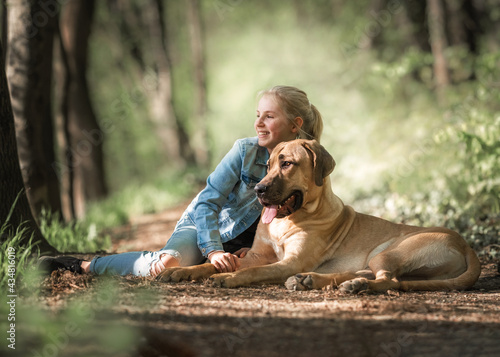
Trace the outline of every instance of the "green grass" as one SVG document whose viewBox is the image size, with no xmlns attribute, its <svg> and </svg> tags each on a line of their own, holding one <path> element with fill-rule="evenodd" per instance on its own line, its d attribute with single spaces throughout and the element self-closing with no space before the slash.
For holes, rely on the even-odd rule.
<svg viewBox="0 0 500 357">
<path fill-rule="evenodd" d="M 42 233 L 51 245 L 61 252 L 95 252 L 108 249 L 111 244 L 110 236 L 100 235 L 97 229 L 96 224 L 92 223 L 88 224 L 84 222 L 71 222 L 68 224 L 62 222 L 59 216 L 47 211 L 42 211 L 42 215 L 40 221 L 40 228 Z"/>
<path fill-rule="evenodd" d="M 28 234 L 27 229 L 21 224 L 13 230 L 9 222 L 16 205 L 22 193 L 21 191 L 17 196 L 7 216 L 5 221 L 0 227 L 0 236 L 2 239 L 0 246 L 1 251 L 0 258 L 0 285 L 3 291 L 7 291 L 6 287 L 15 288 L 15 282 L 25 275 L 29 260 L 33 253 L 39 255 L 36 245 L 38 243 L 33 241 L 33 234 L 30 238 L 27 243 L 22 244 L 25 240 L 25 235 Z"/>
<path fill-rule="evenodd" d="M 27 228 L 25 228 L 21 225 L 13 232 L 7 221 L 0 227 L 0 236 L 8 238 L 0 244 L 1 253 L 0 256 L 0 286 L 7 287 L 9 283 L 13 283 L 12 279 L 16 281 L 25 276 L 28 268 L 32 252 L 37 252 L 36 246 L 36 242 L 33 241 L 33 235 L 29 240 L 27 245 L 20 245 L 27 233 Z"/>
</svg>

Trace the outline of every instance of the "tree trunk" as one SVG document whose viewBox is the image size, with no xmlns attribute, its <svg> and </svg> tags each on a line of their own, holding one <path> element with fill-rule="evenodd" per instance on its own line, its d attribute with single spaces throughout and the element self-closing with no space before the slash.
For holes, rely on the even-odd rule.
<svg viewBox="0 0 500 357">
<path fill-rule="evenodd" d="M 205 62 L 202 19 L 200 13 L 200 5 L 199 0 L 188 0 L 188 23 L 190 31 L 190 40 L 195 79 L 195 120 L 194 131 L 192 136 L 192 140 L 197 164 L 203 166 L 208 166 L 209 162 L 208 139 L 206 122 L 207 106 L 206 81 L 205 70 Z"/>
<path fill-rule="evenodd" d="M 155 73 L 157 77 L 154 90 L 149 94 L 152 119 L 155 125 L 164 150 L 168 158 L 175 164 L 181 166 L 190 161 L 194 161 L 193 154 L 187 135 L 178 121 L 174 110 L 172 98 L 172 85 L 170 61 L 167 52 L 165 29 L 163 18 L 163 6 L 161 1 L 155 0 L 149 0 L 144 9 L 144 21 L 148 28 L 149 34 L 150 51 L 153 59 Z"/>
<path fill-rule="evenodd" d="M 20 165 L 28 198 L 35 218 L 39 217 L 43 207 L 53 212 L 60 212 L 61 208 L 59 182 L 55 171 L 51 168 L 55 160 L 51 104 L 52 54 L 55 24 L 57 11 L 53 16 L 46 16 L 44 26 L 36 26 L 36 21 L 32 19 L 32 15 L 42 11 L 39 1 L 21 1 L 17 3 L 11 2 L 8 9 L 8 24 L 7 75 L 10 91 L 12 97 L 11 101 L 16 127 L 16 133 Z"/>
<path fill-rule="evenodd" d="M 18 160 L 16 140 L 15 127 L 5 71 L 4 69 L 2 45 L 0 43 L 0 152 L 0 225 L 9 224 L 9 229 L 6 235 L 0 236 L 0 241 L 2 242 L 10 239 L 11 234 L 22 224 L 26 230 L 23 236 L 20 244 L 26 246 L 30 238 L 33 237 L 33 242 L 38 242 L 37 246 L 42 253 L 57 253 L 57 250 L 50 245 L 43 236 L 32 215 L 28 200 L 25 194 L 23 180 Z M 12 215 L 7 223 L 8 215 L 12 208 Z M 16 205 L 14 206 L 17 197 L 19 197 Z"/>
<path fill-rule="evenodd" d="M 448 45 L 445 28 L 445 17 L 442 0 L 427 0 L 428 7 L 427 11 L 428 17 L 428 22 L 430 37 L 430 43 L 432 52 L 434 59 L 434 75 L 436 88 L 438 96 L 441 101 L 443 100 L 442 94 L 442 90 L 449 85 L 450 82 L 448 70 L 448 64 L 444 52 Z"/>
<path fill-rule="evenodd" d="M 7 44 L 7 33 L 8 21 L 6 1 L 8 0 L 1 0 L 0 4 L 1 8 L 1 37 L 0 42 L 3 44 Z M 6 62 L 6 52 L 8 51 L 3 51 L 2 58 L 3 63 L 5 64 Z"/>
<path fill-rule="evenodd" d="M 60 31 L 65 69 L 65 93 L 61 103 L 65 130 L 68 136 L 67 141 L 69 146 L 66 151 L 66 163 L 60 167 L 61 173 L 69 183 L 70 198 L 76 218 L 84 217 L 87 202 L 100 199 L 107 195 L 107 188 L 105 180 L 103 157 L 103 145 L 104 135 L 98 124 L 92 107 L 86 78 L 88 43 L 95 4 L 94 0 L 73 0 L 65 4 L 61 14 Z"/>
<path fill-rule="evenodd" d="M 54 169 L 59 172 L 61 197 L 62 213 L 65 221 L 68 222 L 76 218 L 73 202 L 73 191 L 72 187 L 73 177 L 73 173 L 70 168 L 71 162 L 69 139 L 70 137 L 67 126 L 67 98 L 70 79 L 68 73 L 68 65 L 60 34 L 60 29 L 58 25 L 54 57 L 54 76 L 55 80 L 54 91 L 54 100 L 56 109 L 55 114 L 55 124 L 58 147 L 59 148 L 57 160 L 54 164 Z"/>
<path fill-rule="evenodd" d="M 447 33 L 449 38 L 449 44 L 452 46 L 467 44 L 466 22 L 466 18 L 464 13 L 462 10 L 463 0 L 445 0 L 445 13 L 448 20 L 448 29 Z"/>
</svg>

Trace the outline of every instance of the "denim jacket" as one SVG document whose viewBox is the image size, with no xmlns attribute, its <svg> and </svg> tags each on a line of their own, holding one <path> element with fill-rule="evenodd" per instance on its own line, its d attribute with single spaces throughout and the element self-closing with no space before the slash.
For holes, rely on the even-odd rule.
<svg viewBox="0 0 500 357">
<path fill-rule="evenodd" d="M 204 256 L 215 250 L 223 250 L 222 244 L 235 238 L 247 229 L 260 215 L 262 207 L 257 199 L 254 189 L 255 185 L 266 175 L 269 154 L 267 149 L 258 145 L 258 139 L 254 137 L 237 140 L 232 148 L 226 155 L 207 179 L 207 186 L 200 192 L 187 209 L 187 213 L 195 224 L 197 231 L 197 241 L 199 249 Z"/>
</svg>

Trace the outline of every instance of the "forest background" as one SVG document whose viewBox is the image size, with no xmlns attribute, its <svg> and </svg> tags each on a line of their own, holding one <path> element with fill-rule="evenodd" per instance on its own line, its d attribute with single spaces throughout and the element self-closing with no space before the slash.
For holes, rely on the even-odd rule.
<svg viewBox="0 0 500 357">
<path fill-rule="evenodd" d="M 35 355 L 114 355 L 143 346 L 144 355 L 164 355 L 171 340 L 186 344 L 205 355 L 217 355 L 238 345 L 248 355 L 298 355 L 314 341 L 314 348 L 354 355 L 353 349 L 366 348 L 375 355 L 407 333 L 415 343 L 398 345 L 399 351 L 424 348 L 418 355 L 462 354 L 498 346 L 498 254 L 500 250 L 500 6 L 499 0 L 282 0 L 196 0 L 174 1 L 152 0 L 1 0 L 0 104 L 0 286 L 16 296 L 17 351 L 3 345 L 7 355 L 24 355 L 21 347 Z M 171 227 L 187 202 L 203 187 L 206 178 L 237 138 L 253 136 L 257 92 L 278 84 L 293 85 L 304 90 L 323 115 L 325 128 L 321 141 L 338 163 L 332 175 L 333 191 L 359 211 L 410 224 L 447 226 L 460 232 L 480 256 L 485 275 L 473 291 L 343 297 L 325 291 L 290 294 L 278 286 L 230 290 L 195 284 L 160 284 L 152 280 L 55 273 L 50 277 L 40 277 L 33 261 L 41 253 L 85 253 L 81 257 L 113 253 L 123 227 L 148 250 L 153 234 L 140 234 L 134 225 L 144 215 L 164 212 L 174 206 Z M 11 305 L 0 303 L 0 316 L 12 314 Z M 11 326 L 7 318 L 0 320 L 0 329 L 9 333 Z M 157 354 L 149 353 L 152 346 L 163 346 Z M 160 215 L 150 215 L 149 225 Z M 169 235 L 160 231 L 162 243 Z"/>
<path fill-rule="evenodd" d="M 10 90 L 21 169 L 31 210 L 43 233 L 35 238 L 46 239 L 60 251 L 105 249 L 109 242 L 101 233 L 103 229 L 127 223 L 130 217 L 161 211 L 197 193 L 205 179 L 236 139 L 253 135 L 257 91 L 279 84 L 294 85 L 304 90 L 323 115 L 325 127 L 322 142 L 338 162 L 332 179 L 334 191 L 350 205 L 383 217 L 416 224 L 447 225 L 462 232 L 477 249 L 488 247 L 488 254 L 497 255 L 500 202 L 500 111 L 500 7 L 497 1 L 458 0 L 296 1 L 230 0 L 184 1 L 2 1 L 2 42 L 5 67 Z M 3 222 L 15 228 L 27 219 L 26 213 L 16 220 L 17 207 L 10 211 L 19 192 L 8 180 L 2 181 Z M 74 243 L 64 242 L 64 227 L 81 234 Z M 3 149 L 3 163 L 13 156 Z M 93 244 L 80 246 L 82 240 Z"/>
</svg>

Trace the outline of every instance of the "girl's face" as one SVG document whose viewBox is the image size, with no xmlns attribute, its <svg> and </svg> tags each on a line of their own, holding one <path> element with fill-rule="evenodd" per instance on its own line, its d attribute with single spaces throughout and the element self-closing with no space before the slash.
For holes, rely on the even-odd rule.
<svg viewBox="0 0 500 357">
<path fill-rule="evenodd" d="M 257 118 L 254 124 L 254 126 L 258 136 L 258 144 L 263 147 L 267 148 L 270 153 L 280 142 L 294 140 L 298 130 L 296 125 L 289 120 L 279 106 L 271 96 L 265 95 L 259 101 L 257 109 Z M 297 124 L 299 127 L 302 123 L 302 118 L 296 118 Z"/>
</svg>

